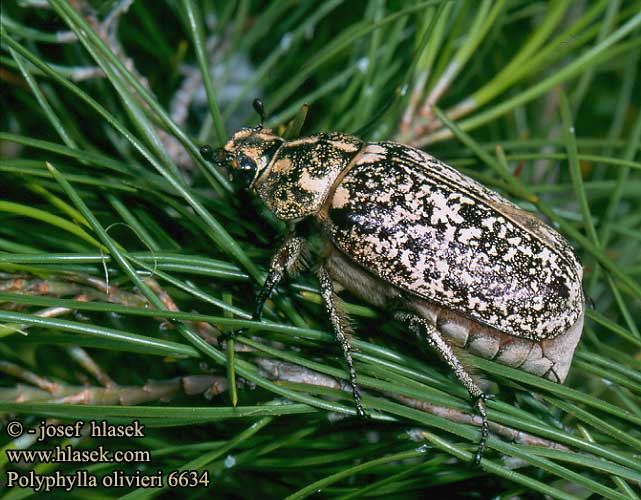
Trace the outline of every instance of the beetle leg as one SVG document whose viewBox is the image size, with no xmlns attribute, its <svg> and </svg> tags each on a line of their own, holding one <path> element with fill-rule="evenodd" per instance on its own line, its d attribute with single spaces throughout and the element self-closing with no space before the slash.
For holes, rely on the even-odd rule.
<svg viewBox="0 0 641 500">
<path fill-rule="evenodd" d="M 352 347 L 347 333 L 348 327 L 346 316 L 340 309 L 337 303 L 337 299 L 332 281 L 326 269 L 322 265 L 319 270 L 319 279 L 322 297 L 336 337 L 342 348 L 344 357 L 348 366 L 348 368 L 353 397 L 359 417 L 368 417 L 362 405 L 360 390 L 357 383 L 355 370 L 352 357 Z"/>
<path fill-rule="evenodd" d="M 251 320 L 261 321 L 264 306 L 275 288 L 284 276 L 285 272 L 291 273 L 295 271 L 301 255 L 306 247 L 306 243 L 305 239 L 295 236 L 290 236 L 286 240 L 272 257 L 267 278 L 263 286 L 257 296 L 255 309 Z"/>
<path fill-rule="evenodd" d="M 268 275 L 264 284 L 257 295 L 254 311 L 252 317 L 252 321 L 262 321 L 262 313 L 266 302 L 269 298 L 275 288 L 284 276 L 285 272 L 292 274 L 296 271 L 302 255 L 306 248 L 306 242 L 304 238 L 293 236 L 289 236 L 273 256 L 271 260 Z M 223 338 L 233 337 L 242 333 L 248 328 L 242 328 L 223 334 Z"/>
<path fill-rule="evenodd" d="M 433 323 L 426 319 L 411 313 L 403 312 L 397 312 L 394 318 L 409 325 L 412 330 L 418 334 L 425 337 L 431 348 L 435 350 L 454 372 L 457 377 L 467 390 L 470 395 L 475 401 L 475 405 L 482 420 L 481 427 L 481 437 L 477 451 L 475 455 L 474 463 L 478 464 L 486 447 L 487 440 L 489 436 L 489 429 L 485 401 L 492 396 L 487 394 L 482 391 L 482 390 L 474 381 L 463 365 L 455 354 L 451 347 L 442 337 Z"/>
</svg>

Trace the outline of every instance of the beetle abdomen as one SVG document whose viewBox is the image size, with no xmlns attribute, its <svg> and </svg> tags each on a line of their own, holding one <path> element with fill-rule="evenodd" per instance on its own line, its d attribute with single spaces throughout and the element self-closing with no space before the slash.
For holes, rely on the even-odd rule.
<svg viewBox="0 0 641 500">
<path fill-rule="evenodd" d="M 329 202 L 327 232 L 339 249 L 374 275 L 403 290 L 504 333 L 533 340 L 552 338 L 569 330 L 583 315 L 582 269 L 569 246 L 558 233 L 511 203 L 421 151 L 392 143 L 372 143 L 363 148 L 349 169 L 335 187 Z"/>
<path fill-rule="evenodd" d="M 410 308 L 422 316 L 432 320 L 436 325 L 438 330 L 450 343 L 475 355 L 543 377 L 558 383 L 563 383 L 567 376 L 575 350 L 583 330 L 584 316 L 583 311 L 575 323 L 555 337 L 542 340 L 532 340 L 499 332 L 493 328 L 475 322 L 443 308 L 420 299 L 410 302 Z"/>
</svg>

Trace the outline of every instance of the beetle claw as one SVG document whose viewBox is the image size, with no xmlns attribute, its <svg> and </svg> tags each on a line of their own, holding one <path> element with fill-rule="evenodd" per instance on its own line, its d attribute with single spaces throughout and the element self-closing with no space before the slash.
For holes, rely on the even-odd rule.
<svg viewBox="0 0 641 500">
<path fill-rule="evenodd" d="M 361 405 L 357 406 L 357 415 L 359 419 L 364 419 L 362 420 L 368 421 L 372 419 L 371 415 L 367 412 L 360 406 Z"/>
<path fill-rule="evenodd" d="M 235 340 L 234 339 L 238 336 L 243 334 L 249 329 L 245 328 L 239 328 L 241 329 L 231 330 L 233 331 L 224 332 L 220 335 L 220 339 L 223 341 Z"/>
<path fill-rule="evenodd" d="M 362 405 L 361 400 L 360 389 L 352 384 L 352 389 L 353 399 L 356 407 L 357 417 L 364 420 L 370 420 L 371 416 L 366 412 Z"/>
</svg>

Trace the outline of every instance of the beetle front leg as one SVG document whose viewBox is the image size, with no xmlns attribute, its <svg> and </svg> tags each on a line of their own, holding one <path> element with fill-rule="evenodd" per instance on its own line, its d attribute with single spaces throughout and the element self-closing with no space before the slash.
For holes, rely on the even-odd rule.
<svg viewBox="0 0 641 500">
<path fill-rule="evenodd" d="M 252 320 L 261 322 L 264 306 L 275 288 L 285 275 L 285 272 L 291 274 L 296 271 L 302 254 L 306 247 L 306 243 L 305 239 L 297 236 L 290 236 L 284 242 L 271 259 L 270 266 L 267 278 L 257 297 L 254 311 L 252 316 Z"/>
<path fill-rule="evenodd" d="M 252 315 L 252 321 L 262 321 L 262 313 L 266 302 L 269 298 L 275 288 L 280 282 L 284 276 L 285 272 L 292 274 L 296 271 L 302 255 L 307 248 L 305 239 L 297 236 L 289 236 L 272 257 L 270 264 L 268 275 L 257 296 L 254 311 Z M 246 327 L 226 333 L 224 337 L 233 337 L 242 333 L 248 329 Z"/>
<path fill-rule="evenodd" d="M 334 286 L 327 270 L 322 265 L 319 270 L 319 278 L 321 293 L 328 314 L 329 314 L 335 336 L 342 348 L 344 357 L 348 366 L 349 373 L 353 396 L 357 411 L 358 417 L 368 417 L 362 405 L 360 390 L 357 383 L 355 370 L 352 357 L 352 347 L 347 332 L 347 319 L 337 306 L 337 298 L 334 291 Z"/>
<path fill-rule="evenodd" d="M 475 455 L 474 463 L 479 464 L 483 453 L 485 449 L 489 435 L 489 429 L 485 402 L 490 396 L 482 391 L 482 390 L 474 381 L 468 372 L 455 354 L 450 345 L 445 342 L 433 323 L 428 320 L 417 315 L 405 312 L 399 312 L 395 314 L 395 318 L 407 324 L 414 332 L 425 337 L 431 348 L 435 350 L 454 372 L 457 377 L 467 390 L 470 395 L 475 401 L 475 405 L 482 419 L 481 428 L 481 437 L 477 451 Z"/>
</svg>

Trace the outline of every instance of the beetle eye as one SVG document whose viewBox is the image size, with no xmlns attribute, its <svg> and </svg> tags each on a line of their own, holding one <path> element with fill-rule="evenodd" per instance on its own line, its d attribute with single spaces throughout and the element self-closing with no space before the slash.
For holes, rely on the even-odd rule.
<svg viewBox="0 0 641 500">
<path fill-rule="evenodd" d="M 248 158 L 244 156 L 239 163 L 238 168 L 232 170 L 231 174 L 233 182 L 243 188 L 245 188 L 249 186 L 255 175 L 256 171 L 256 167 L 255 163 Z"/>
</svg>

